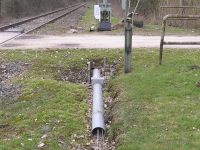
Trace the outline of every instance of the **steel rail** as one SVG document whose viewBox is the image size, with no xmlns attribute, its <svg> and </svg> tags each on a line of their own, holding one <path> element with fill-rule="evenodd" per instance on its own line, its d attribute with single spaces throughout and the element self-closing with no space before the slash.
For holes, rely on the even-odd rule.
<svg viewBox="0 0 200 150">
<path fill-rule="evenodd" d="M 164 44 L 165 45 L 200 45 L 200 41 L 198 42 L 166 42 L 165 40 L 165 36 L 166 30 L 167 20 L 198 20 L 200 19 L 200 15 L 184 15 L 186 16 L 175 14 L 169 14 L 163 17 L 162 30 L 160 45 L 159 60 L 159 65 L 162 65 L 163 53 Z"/>
<path fill-rule="evenodd" d="M 59 19 L 62 18 L 67 15 L 73 12 L 82 7 L 86 5 L 86 3 L 82 4 L 78 6 L 73 9 L 62 14 L 57 17 L 50 20 L 38 26 L 23 33 L 21 33 L 15 36 L 4 41 L 0 43 L 0 46 L 8 42 L 9 41 L 10 41 L 24 35 L 32 32 L 43 27 L 44 26 L 50 23 L 54 22 Z"/>
<path fill-rule="evenodd" d="M 6 30 L 6 29 L 14 27 L 28 22 L 31 21 L 36 20 L 36 19 L 50 15 L 64 10 L 70 8 L 77 7 L 75 6 L 81 5 L 79 4 L 81 3 L 70 6 L 55 10 L 56 11 L 53 11 L 45 13 L 42 14 L 37 16 L 31 17 L 27 19 L 25 19 L 21 21 L 16 22 L 11 24 L 5 25 L 0 27 L 0 31 Z"/>
</svg>

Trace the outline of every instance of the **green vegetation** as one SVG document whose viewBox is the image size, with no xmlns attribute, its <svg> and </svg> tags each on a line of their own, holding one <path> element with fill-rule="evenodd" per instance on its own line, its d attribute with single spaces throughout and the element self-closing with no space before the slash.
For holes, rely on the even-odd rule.
<svg viewBox="0 0 200 150">
<path fill-rule="evenodd" d="M 133 56 L 134 68 L 134 72 L 127 75 L 121 74 L 110 81 L 107 86 L 111 96 L 115 98 L 111 111 L 113 118 L 111 127 L 108 132 L 111 139 L 116 139 L 118 150 L 132 150 L 136 149 L 149 150 L 181 149 L 185 150 L 189 149 L 198 150 L 200 146 L 199 140 L 200 138 L 200 111 L 199 113 L 200 105 L 199 83 L 200 69 L 200 50 L 177 50 L 175 51 L 165 50 L 164 57 L 164 61 L 162 66 L 158 66 L 158 50 L 141 50 L 134 50 Z M 19 76 L 14 77 L 11 81 L 14 84 L 21 84 L 21 94 L 19 98 L 11 103 L 1 103 L 0 108 L 0 149 L 4 150 L 11 149 L 37 149 L 38 144 L 42 142 L 45 144 L 45 149 L 70 149 L 70 144 L 74 137 L 73 135 L 86 135 L 85 118 L 88 107 L 86 102 L 88 90 L 85 86 L 61 80 L 60 76 L 62 72 L 69 69 L 77 71 L 84 67 L 89 60 L 97 60 L 98 63 L 103 63 L 103 58 L 107 57 L 110 62 L 121 61 L 123 54 L 121 50 L 67 50 L 38 51 L 26 50 L 22 51 L 15 50 L 11 51 L 0 51 L 0 59 L 4 62 L 9 62 L 22 61 L 30 64 L 26 72 Z M 87 137 L 76 139 L 77 143 L 83 145 L 87 142 Z"/>
<path fill-rule="evenodd" d="M 126 75 L 121 75 L 111 82 L 109 88 L 113 90 L 113 95 L 119 94 L 120 89 L 121 91 L 120 96 L 115 100 L 113 108 L 113 120 L 110 132 L 110 137 L 116 139 L 118 144 L 118 150 L 186 150 L 190 149 L 194 150 L 198 150 L 200 146 L 200 118 L 199 120 L 200 112 L 200 92 L 199 94 L 200 89 L 197 84 L 200 80 L 200 51 L 198 50 L 194 51 L 190 50 L 165 51 L 164 58 L 164 62 L 162 66 L 158 66 L 158 52 L 154 50 L 143 51 L 135 51 L 133 55 L 134 69 L 133 73 Z"/>
<path fill-rule="evenodd" d="M 62 83 L 58 81 L 47 79 L 33 78 L 35 79 L 28 79 L 24 80 L 22 94 L 16 103 L 8 105 L 1 105 L 1 124 L 6 124 L 9 126 L 6 128 L 0 129 L 0 149 L 36 149 L 40 142 L 44 143 L 46 145 L 45 148 L 49 148 L 56 149 L 66 148 L 72 138 L 73 134 L 84 134 L 84 117 L 87 109 L 87 105 L 84 101 L 87 97 L 85 88 L 74 84 L 66 83 Z M 62 140 L 63 143 L 59 146 L 59 140 Z M 42 138 L 46 133 L 47 137 L 43 139 Z"/>
<path fill-rule="evenodd" d="M 79 139 L 75 139 L 77 144 L 85 145 L 87 141 L 87 137 L 85 120 L 88 109 L 88 105 L 86 102 L 88 95 L 87 88 L 80 84 L 71 83 L 60 80 L 59 76 L 63 72 L 67 71 L 69 69 L 76 71 L 86 66 L 87 61 L 92 59 L 103 60 L 103 57 L 107 56 L 109 60 L 113 60 L 119 57 L 120 53 L 115 53 L 111 51 L 68 50 L 46 51 L 45 50 L 39 51 L 18 51 L 12 50 L 14 51 L 0 51 L 0 58 L 2 62 L 11 62 L 22 61 L 30 64 L 27 71 L 20 76 L 14 78 L 10 81 L 14 84 L 21 84 L 21 96 L 16 100 L 6 100 L 0 101 L 0 150 L 29 149 L 36 149 L 41 142 L 45 144 L 45 149 L 70 149 L 70 144 L 73 139 L 75 134 L 78 136 L 84 135 L 84 138 Z"/>
<path fill-rule="evenodd" d="M 79 26 L 83 27 L 84 29 L 89 31 L 89 30 L 92 25 L 96 25 L 97 23 L 97 22 L 94 17 L 93 14 L 94 14 L 93 11 L 94 7 L 93 9 L 93 3 L 91 2 L 87 5 L 90 5 L 87 7 L 89 7 L 86 11 L 84 15 L 82 17 L 79 23 Z"/>
</svg>

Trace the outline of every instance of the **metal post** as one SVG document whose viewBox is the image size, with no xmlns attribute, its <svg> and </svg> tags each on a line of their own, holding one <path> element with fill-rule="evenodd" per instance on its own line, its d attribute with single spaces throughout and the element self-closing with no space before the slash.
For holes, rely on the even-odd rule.
<svg viewBox="0 0 200 150">
<path fill-rule="evenodd" d="M 125 65 L 124 70 L 125 68 L 125 73 L 130 73 L 132 69 L 131 61 L 132 59 L 132 27 L 131 20 L 130 18 L 128 19 L 127 20 L 125 28 L 125 59 L 124 57 L 125 61 Z"/>
<path fill-rule="evenodd" d="M 130 1 L 126 0 L 126 4 L 125 17 L 126 17 L 129 12 L 129 2 Z"/>
<path fill-rule="evenodd" d="M 121 0 L 121 4 L 123 12 L 125 22 L 126 20 L 126 19 L 128 11 L 127 6 L 128 8 L 127 3 L 128 0 Z"/>
<path fill-rule="evenodd" d="M 166 24 L 166 20 L 164 20 L 162 26 L 162 32 L 160 46 L 160 52 L 159 61 L 159 65 L 162 65 L 162 61 L 163 51 L 164 42 L 165 32 L 166 28 L 165 30 Z"/>
<path fill-rule="evenodd" d="M 92 62 L 88 62 L 87 64 L 88 72 L 88 77 L 87 82 L 90 83 L 91 83 L 92 72 L 93 68 L 93 63 Z"/>
<path fill-rule="evenodd" d="M 167 20 L 196 20 L 200 19 L 200 15 L 186 15 L 186 16 L 174 14 L 170 14 L 166 15 L 163 19 L 162 28 L 162 32 L 160 44 L 159 65 L 162 65 L 163 53 L 163 49 L 164 45 L 200 45 L 200 42 L 166 42 L 165 39 L 165 34 L 166 30 Z"/>
</svg>

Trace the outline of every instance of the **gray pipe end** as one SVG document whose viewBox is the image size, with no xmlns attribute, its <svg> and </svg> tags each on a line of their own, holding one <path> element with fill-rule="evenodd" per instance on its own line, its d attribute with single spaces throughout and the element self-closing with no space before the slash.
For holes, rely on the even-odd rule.
<svg viewBox="0 0 200 150">
<path fill-rule="evenodd" d="M 105 134 L 105 130 L 103 128 L 97 127 L 99 128 L 94 128 L 92 131 L 93 136 L 94 135 L 97 135 L 98 131 L 97 133 L 98 129 L 100 134 Z"/>
</svg>

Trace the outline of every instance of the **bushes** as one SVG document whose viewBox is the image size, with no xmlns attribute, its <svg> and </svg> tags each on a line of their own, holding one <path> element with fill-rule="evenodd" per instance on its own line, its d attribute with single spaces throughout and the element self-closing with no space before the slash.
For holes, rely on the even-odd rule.
<svg viewBox="0 0 200 150">
<path fill-rule="evenodd" d="M 199 6 L 199 0 L 141 0 L 141 2 L 138 9 L 139 14 L 147 20 L 151 22 L 158 22 L 164 15 L 171 14 L 177 14 L 186 15 L 190 14 L 196 15 L 200 13 L 200 9 L 160 9 L 160 6 L 164 5 L 167 6 L 178 6 L 182 5 L 187 6 Z M 193 23 L 189 23 L 185 22 L 180 24 L 180 22 L 175 23 L 171 23 L 171 25 L 176 26 L 181 26 L 190 27 L 190 26 L 199 28 L 199 22 L 195 21 L 191 22 Z M 133 7 L 135 6 L 138 0 L 131 0 L 131 3 Z"/>
<path fill-rule="evenodd" d="M 199 4 L 199 0 L 181 0 L 183 1 L 179 0 L 141 0 L 138 10 L 142 15 L 146 16 L 154 14 L 156 14 L 158 17 L 159 13 L 159 7 L 162 5 L 175 6 L 173 5 L 178 6 L 181 4 L 182 1 L 182 5 L 187 6 L 187 5 L 192 6 L 198 6 Z M 191 9 L 189 10 L 185 10 L 185 13 L 190 14 L 192 14 L 197 13 L 193 10 Z M 135 6 L 138 0 L 131 0 L 132 7 L 133 6 Z M 173 13 L 178 13 L 181 11 L 179 10 L 173 10 Z M 172 13 L 172 11 L 170 10 L 166 10 L 166 13 Z"/>
</svg>

